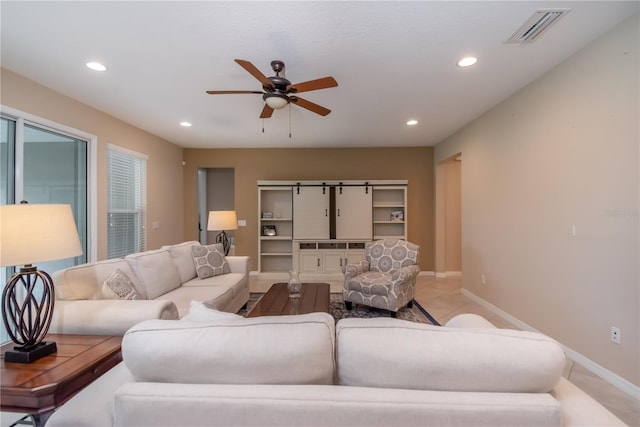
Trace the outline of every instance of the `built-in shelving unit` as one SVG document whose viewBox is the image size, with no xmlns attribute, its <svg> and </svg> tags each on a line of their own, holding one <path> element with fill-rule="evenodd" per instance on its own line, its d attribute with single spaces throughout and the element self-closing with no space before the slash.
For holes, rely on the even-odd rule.
<svg viewBox="0 0 640 427">
<path fill-rule="evenodd" d="M 259 272 L 283 274 L 291 270 L 298 270 L 302 274 L 307 274 L 307 281 L 313 275 L 340 275 L 344 265 L 363 259 L 365 242 L 390 237 L 407 239 L 407 200 L 406 195 L 407 181 L 333 181 L 329 182 L 305 181 L 258 181 L 260 234 L 259 239 Z M 317 224 L 310 219 L 318 217 L 322 224 Z M 304 194 L 304 202 L 294 199 Z M 304 191 L 306 187 L 314 187 L 315 191 Z M 312 211 L 316 208 L 320 210 L 319 215 Z M 318 200 L 313 198 L 313 194 L 318 194 Z M 325 218 L 333 216 L 331 222 Z"/>
<path fill-rule="evenodd" d="M 406 186 L 374 186 L 373 191 L 373 239 L 376 240 L 391 237 L 405 239 L 407 234 Z"/>
<path fill-rule="evenodd" d="M 292 203 L 292 187 L 273 187 L 259 187 L 259 222 L 260 226 L 259 249 L 259 272 L 277 272 L 288 271 L 292 269 L 293 216 Z M 274 230 L 272 235 L 270 230 Z"/>
</svg>

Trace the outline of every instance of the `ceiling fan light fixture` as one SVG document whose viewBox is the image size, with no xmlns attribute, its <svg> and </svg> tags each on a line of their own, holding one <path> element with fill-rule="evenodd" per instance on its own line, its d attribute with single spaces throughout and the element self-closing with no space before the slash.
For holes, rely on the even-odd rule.
<svg viewBox="0 0 640 427">
<path fill-rule="evenodd" d="M 286 95 L 278 93 L 268 93 L 263 95 L 263 98 L 267 105 L 273 109 L 281 109 L 288 105 L 290 99 Z"/>
</svg>

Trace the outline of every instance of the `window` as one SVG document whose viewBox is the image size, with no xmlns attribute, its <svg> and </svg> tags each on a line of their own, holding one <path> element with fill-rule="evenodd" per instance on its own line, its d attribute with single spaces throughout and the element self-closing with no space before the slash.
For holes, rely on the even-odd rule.
<svg viewBox="0 0 640 427">
<path fill-rule="evenodd" d="M 147 156 L 109 144 L 107 148 L 108 188 L 108 205 L 107 209 L 108 217 L 108 258 L 120 258 L 132 253 L 146 251 L 146 166 Z"/>
</svg>

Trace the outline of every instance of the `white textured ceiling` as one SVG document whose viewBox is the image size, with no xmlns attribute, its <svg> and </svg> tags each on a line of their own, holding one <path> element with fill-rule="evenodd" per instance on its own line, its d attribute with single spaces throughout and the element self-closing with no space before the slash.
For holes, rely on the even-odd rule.
<svg viewBox="0 0 640 427">
<path fill-rule="evenodd" d="M 434 145 L 638 11 L 638 1 L 400 1 L 234 2 L 202 1 L 106 1 L 108 2 L 0 1 L 1 28 L 1 66 L 184 147 L 345 147 Z M 205 90 L 262 90 L 259 82 L 233 61 L 237 58 L 247 60 L 271 77 L 270 61 L 278 58 L 286 63 L 286 77 L 294 83 L 332 75 L 339 82 L 339 87 L 304 93 L 301 97 L 333 110 L 326 118 L 295 106 L 275 111 L 271 119 L 259 120 L 263 102 L 260 95 L 206 95 Z M 571 12 L 556 23 L 535 43 L 524 45 L 503 43 L 536 9 L 569 7 Z M 470 54 L 480 57 L 478 64 L 466 70 L 456 67 L 457 59 Z M 102 74 L 84 68 L 85 61 L 100 60 L 110 68 Z M 412 117 L 420 122 L 415 128 L 404 125 Z M 183 119 L 194 123 L 190 129 L 178 126 Z"/>
</svg>

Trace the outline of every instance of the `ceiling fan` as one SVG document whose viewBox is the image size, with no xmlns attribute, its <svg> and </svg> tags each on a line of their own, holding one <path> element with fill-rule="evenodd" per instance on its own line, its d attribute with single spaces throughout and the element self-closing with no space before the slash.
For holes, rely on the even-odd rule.
<svg viewBox="0 0 640 427">
<path fill-rule="evenodd" d="M 235 59 L 236 62 L 258 80 L 262 85 L 264 91 L 241 91 L 237 90 L 225 91 L 207 91 L 208 94 L 262 94 L 265 102 L 265 105 L 261 113 L 260 118 L 264 119 L 272 116 L 274 110 L 283 108 L 290 103 L 306 109 L 320 115 L 325 116 L 329 114 L 331 110 L 297 96 L 294 94 L 339 86 L 337 82 L 333 77 L 326 77 L 299 83 L 293 84 L 284 77 L 284 72 L 285 64 L 281 61 L 277 60 L 271 61 L 271 66 L 276 75 L 268 78 L 250 62 L 245 60 Z"/>
</svg>

